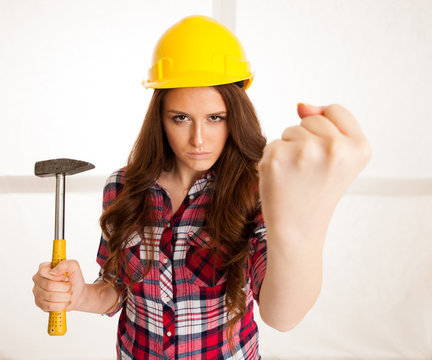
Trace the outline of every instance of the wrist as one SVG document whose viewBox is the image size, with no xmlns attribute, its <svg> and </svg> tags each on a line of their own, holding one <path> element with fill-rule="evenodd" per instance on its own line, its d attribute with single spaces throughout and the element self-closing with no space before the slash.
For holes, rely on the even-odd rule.
<svg viewBox="0 0 432 360">
<path fill-rule="evenodd" d="M 75 304 L 71 310 L 80 311 L 85 311 L 84 306 L 84 305 L 87 301 L 88 297 L 88 291 L 90 290 L 87 288 L 93 284 L 89 284 L 85 283 L 81 291 L 77 296 L 77 300 L 76 300 Z"/>
<path fill-rule="evenodd" d="M 317 255 L 322 254 L 324 243 L 326 236 L 326 230 L 308 229 L 305 230 L 298 227 L 288 226 L 284 229 L 277 229 L 267 228 L 267 245 L 269 253 L 277 252 L 286 256 L 297 256 L 297 254 L 306 253 Z"/>
</svg>

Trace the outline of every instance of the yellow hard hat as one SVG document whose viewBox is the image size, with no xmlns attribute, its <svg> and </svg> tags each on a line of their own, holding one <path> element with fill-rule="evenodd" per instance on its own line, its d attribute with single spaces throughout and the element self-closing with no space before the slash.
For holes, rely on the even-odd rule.
<svg viewBox="0 0 432 360">
<path fill-rule="evenodd" d="M 169 28 L 159 39 L 153 52 L 152 65 L 148 72 L 148 80 L 142 82 L 144 87 L 157 89 L 168 88 L 189 87 L 218 85 L 236 82 L 244 80 L 244 89 L 248 88 L 252 82 L 254 74 L 250 71 L 250 64 L 246 59 L 243 47 L 233 32 L 221 23 L 210 17 L 194 15 L 186 17 Z"/>
</svg>

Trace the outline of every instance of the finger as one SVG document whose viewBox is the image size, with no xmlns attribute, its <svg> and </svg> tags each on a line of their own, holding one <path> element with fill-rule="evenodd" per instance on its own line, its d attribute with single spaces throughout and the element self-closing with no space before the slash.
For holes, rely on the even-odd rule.
<svg viewBox="0 0 432 360">
<path fill-rule="evenodd" d="M 38 273 L 44 276 L 49 273 L 50 270 L 51 272 L 51 262 L 44 262 L 39 265 Z"/>
<path fill-rule="evenodd" d="M 308 138 L 314 137 L 315 135 L 307 130 L 305 127 L 298 125 L 294 126 L 292 126 L 285 129 L 281 136 L 282 140 L 287 141 L 292 141 L 301 139 L 304 140 Z"/>
<path fill-rule="evenodd" d="M 306 116 L 317 115 L 322 115 L 324 110 L 325 106 L 315 106 L 307 104 L 302 103 L 298 103 L 297 106 L 297 111 L 300 117 L 302 118 Z"/>
<path fill-rule="evenodd" d="M 45 262 L 47 263 L 44 263 L 40 264 L 38 272 L 39 276 L 43 278 L 52 280 L 57 281 L 65 281 L 67 277 L 66 277 L 64 273 L 60 273 L 58 274 L 52 273 L 51 263 Z"/>
<path fill-rule="evenodd" d="M 72 291 L 64 292 L 58 292 L 46 291 L 36 285 L 33 289 L 33 292 L 35 300 L 35 304 L 43 310 L 46 311 L 59 311 L 64 309 L 71 301 Z"/>
<path fill-rule="evenodd" d="M 313 115 L 311 116 L 307 116 L 302 118 L 300 125 L 305 128 L 310 132 L 320 137 L 328 139 L 333 139 L 341 135 L 340 131 L 338 129 L 330 120 L 325 117 L 321 115 Z"/>
<path fill-rule="evenodd" d="M 67 292 L 71 290 L 72 285 L 68 282 L 51 280 L 43 277 L 38 274 L 36 274 L 33 278 L 33 280 L 35 284 L 35 289 L 38 290 L 60 292 Z"/>
<path fill-rule="evenodd" d="M 65 274 L 68 279 L 73 281 L 76 277 L 76 273 L 81 274 L 81 271 L 78 262 L 75 260 L 64 260 L 60 262 L 49 272 L 51 275 L 58 276 Z"/>
<path fill-rule="evenodd" d="M 44 311 L 46 312 L 57 311 L 61 311 L 65 309 L 69 304 L 69 302 L 64 303 L 64 302 L 57 303 L 55 302 L 50 302 L 37 298 L 35 298 L 35 304 Z"/>
<path fill-rule="evenodd" d="M 359 137 L 363 138 L 364 136 L 360 126 L 353 114 L 344 107 L 338 104 L 333 104 L 326 107 L 323 112 L 323 115 L 333 123 L 338 129 L 342 134 L 352 137 Z"/>
<path fill-rule="evenodd" d="M 38 289 L 40 290 L 35 290 L 35 296 L 41 301 L 60 303 L 67 303 L 71 300 L 72 292 L 73 291 L 63 292 L 46 291 L 42 289 Z"/>
</svg>

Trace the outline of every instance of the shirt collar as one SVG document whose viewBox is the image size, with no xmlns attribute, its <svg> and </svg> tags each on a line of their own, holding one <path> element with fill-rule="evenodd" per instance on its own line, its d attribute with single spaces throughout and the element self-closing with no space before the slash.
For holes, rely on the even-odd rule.
<svg viewBox="0 0 432 360">
<path fill-rule="evenodd" d="M 208 184 L 213 182 L 215 178 L 216 174 L 216 171 L 214 169 L 210 169 L 204 173 L 197 178 L 194 183 L 190 189 L 188 193 L 188 195 L 192 195 L 197 196 Z M 157 180 L 155 180 L 154 183 L 151 188 L 156 189 L 163 189 L 163 187 L 159 184 Z"/>
<path fill-rule="evenodd" d="M 188 193 L 188 195 L 192 195 L 197 196 L 210 184 L 213 182 L 216 174 L 214 169 L 212 169 L 204 173 L 198 178 L 196 180 L 192 186 Z"/>
</svg>

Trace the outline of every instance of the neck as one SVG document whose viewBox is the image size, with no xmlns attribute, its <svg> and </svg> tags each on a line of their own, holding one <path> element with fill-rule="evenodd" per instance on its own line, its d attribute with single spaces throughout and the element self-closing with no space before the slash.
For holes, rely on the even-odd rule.
<svg viewBox="0 0 432 360">
<path fill-rule="evenodd" d="M 186 190 L 190 189 L 198 177 L 202 175 L 206 171 L 195 171 L 182 165 L 175 162 L 172 170 L 166 174 L 169 179 L 173 182 L 177 184 Z"/>
</svg>

